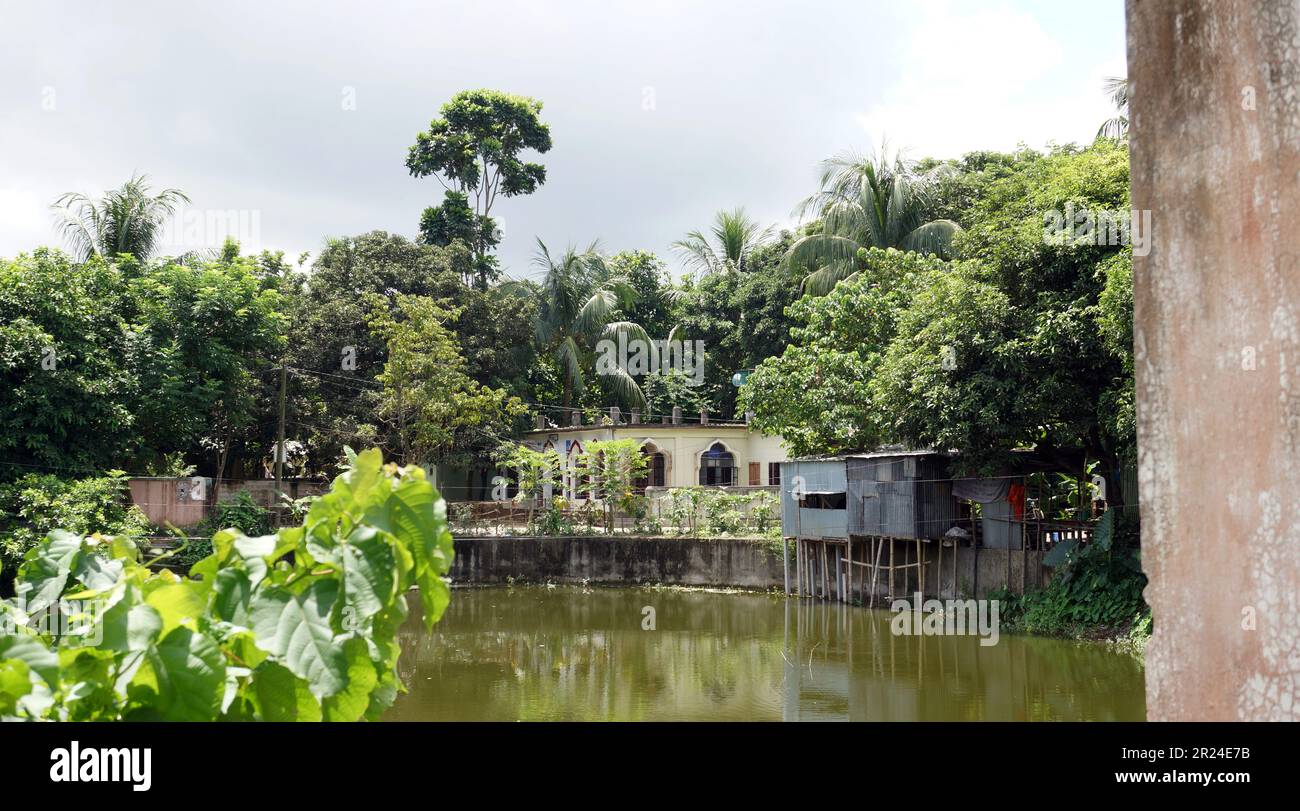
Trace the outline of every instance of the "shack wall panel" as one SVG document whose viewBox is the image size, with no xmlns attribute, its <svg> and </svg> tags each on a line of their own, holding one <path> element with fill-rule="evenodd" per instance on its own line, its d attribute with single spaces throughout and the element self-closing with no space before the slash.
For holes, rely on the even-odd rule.
<svg viewBox="0 0 1300 811">
<path fill-rule="evenodd" d="M 800 508 L 792 493 L 799 479 L 805 493 L 816 492 L 846 493 L 846 503 L 848 500 L 844 460 L 806 460 L 783 462 L 781 466 L 781 499 L 782 533 L 787 536 L 816 537 L 848 537 L 848 514 L 852 508 L 847 502 L 845 510 L 831 510 Z"/>
</svg>

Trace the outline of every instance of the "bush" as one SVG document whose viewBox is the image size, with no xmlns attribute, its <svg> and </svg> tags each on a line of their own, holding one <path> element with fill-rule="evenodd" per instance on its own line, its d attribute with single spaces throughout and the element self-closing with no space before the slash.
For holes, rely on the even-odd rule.
<svg viewBox="0 0 1300 811">
<path fill-rule="evenodd" d="M 199 534 L 210 535 L 221 529 L 237 529 L 247 536 L 258 536 L 271 534 L 271 512 L 257 503 L 248 491 L 242 489 L 234 497 L 220 501 L 215 505 L 212 511 L 195 529 Z"/>
<path fill-rule="evenodd" d="M 54 531 L 26 555 L 16 581 L 20 603 L 0 600 L 0 719 L 91 720 L 371 720 L 379 718 L 403 688 L 398 670 L 398 630 L 407 616 L 407 591 L 416 587 L 425 628 L 432 628 L 451 598 L 445 577 L 454 555 L 444 502 L 418 467 L 384 466 L 378 449 L 353 456 L 351 465 L 312 506 L 305 525 L 281 529 L 276 535 L 252 537 L 227 529 L 213 536 L 214 553 L 194 566 L 189 578 L 147 569 L 132 539 Z M 53 637 L 48 620 L 55 609 L 72 622 Z"/>
<path fill-rule="evenodd" d="M 152 526 L 142 511 L 131 503 L 125 474 L 114 473 L 104 477 L 68 479 L 46 474 L 30 474 L 0 486 L 0 585 L 10 581 L 27 552 L 38 544 L 52 529 L 63 529 L 78 534 L 88 534 L 99 530 L 105 534 L 138 537 L 148 534 Z"/>
<path fill-rule="evenodd" d="M 711 535 L 734 534 L 738 533 L 745 527 L 745 519 L 740 507 L 749 501 L 749 495 L 734 495 L 718 490 L 710 490 L 705 492 L 703 499 L 703 523 L 705 531 Z"/>
<path fill-rule="evenodd" d="M 1116 511 L 1109 511 L 1099 522 L 1093 542 L 1066 550 L 1065 561 L 1045 588 L 1018 598 L 1003 590 L 989 597 L 1003 601 L 1003 618 L 1031 633 L 1050 635 L 1087 635 L 1093 631 L 1107 631 L 1141 623 L 1144 616 L 1149 617 L 1149 610 L 1141 594 L 1147 580 L 1141 568 L 1136 521 L 1116 520 Z"/>
</svg>

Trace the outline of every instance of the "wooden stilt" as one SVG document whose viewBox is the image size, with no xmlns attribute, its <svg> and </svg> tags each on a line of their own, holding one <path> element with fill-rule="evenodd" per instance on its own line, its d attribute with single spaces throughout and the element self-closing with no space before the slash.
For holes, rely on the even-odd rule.
<svg viewBox="0 0 1300 811">
<path fill-rule="evenodd" d="M 833 546 L 834 560 L 836 600 L 842 603 L 846 601 L 844 587 L 843 555 L 839 552 L 838 545 Z M 830 549 L 830 545 L 828 545 L 828 550 Z"/>
<path fill-rule="evenodd" d="M 1021 547 L 1022 555 L 1022 560 L 1020 582 L 1020 594 L 1023 596 L 1026 590 L 1027 564 L 1027 557 L 1026 546 L 1022 531 Z"/>
<path fill-rule="evenodd" d="M 925 561 L 924 550 L 922 545 L 922 541 L 919 537 L 916 541 L 917 567 L 918 577 L 918 592 L 922 598 L 925 596 Z"/>
<path fill-rule="evenodd" d="M 871 607 L 874 607 L 874 602 L 876 594 L 876 587 L 880 563 L 880 559 L 883 549 L 883 545 L 879 537 L 873 539 L 875 548 L 874 563 L 872 569 L 871 588 L 869 598 Z"/>
<path fill-rule="evenodd" d="M 887 539 L 889 546 L 889 569 L 888 596 L 891 601 L 895 598 L 894 580 L 894 545 L 892 537 Z"/>
<path fill-rule="evenodd" d="M 942 599 L 943 595 L 942 590 L 942 571 L 943 543 L 941 539 L 938 543 L 936 567 L 936 598 Z"/>
<path fill-rule="evenodd" d="M 802 539 L 795 538 L 796 564 L 796 596 L 802 598 L 803 594 L 802 573 Z"/>
<path fill-rule="evenodd" d="M 822 569 L 822 599 L 829 599 L 830 593 L 830 579 L 828 547 L 827 542 L 823 541 L 820 544 L 820 561 Z"/>
<path fill-rule="evenodd" d="M 960 541 L 954 538 L 953 545 L 952 584 L 952 599 L 959 599 L 958 588 L 958 562 L 960 547 Z"/>
<path fill-rule="evenodd" d="M 850 602 L 852 594 L 853 572 L 853 541 L 851 535 L 846 542 L 846 555 L 847 559 L 846 574 L 847 581 L 846 584 L 846 598 L 845 602 Z"/>
</svg>

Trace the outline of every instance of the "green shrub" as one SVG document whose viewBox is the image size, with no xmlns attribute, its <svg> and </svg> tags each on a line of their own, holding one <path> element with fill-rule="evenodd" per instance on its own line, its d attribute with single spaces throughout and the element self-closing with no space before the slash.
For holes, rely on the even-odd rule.
<svg viewBox="0 0 1300 811">
<path fill-rule="evenodd" d="M 232 497 L 218 502 L 210 513 L 196 528 L 197 534 L 210 535 L 221 529 L 239 529 L 244 535 L 255 536 L 271 534 L 271 511 L 256 503 L 249 491 L 241 490 Z"/>
<path fill-rule="evenodd" d="M 750 496 L 743 494 L 735 495 L 719 490 L 707 490 L 703 498 L 703 522 L 706 532 L 711 535 L 734 534 L 739 533 L 745 526 L 745 518 L 740 506 L 748 502 Z"/>
<path fill-rule="evenodd" d="M 1002 601 L 1001 611 L 1004 618 L 1031 633 L 1050 635 L 1074 635 L 1087 630 L 1125 626 L 1139 621 L 1150 612 L 1141 595 L 1147 580 L 1141 568 L 1136 521 L 1116 520 L 1116 511 L 1110 511 L 1099 521 L 1093 542 L 1079 546 L 1064 547 L 1060 556 L 1063 561 L 1046 588 L 1018 597 L 1003 589 L 989 596 Z"/>
<path fill-rule="evenodd" d="M 46 474 L 28 474 L 14 481 L 0 485 L 0 583 L 9 582 L 27 552 L 38 544 L 51 530 L 60 529 L 83 535 L 98 531 L 105 534 L 138 537 L 148 534 L 152 526 L 143 513 L 131 503 L 126 475 L 117 472 L 103 477 L 68 479 Z"/>
<path fill-rule="evenodd" d="M 398 671 L 398 630 L 407 617 L 407 591 L 415 586 L 426 629 L 439 619 L 451 597 L 445 580 L 454 552 L 444 502 L 418 467 L 384 466 L 378 449 L 353 456 L 351 465 L 312 506 L 304 523 L 260 538 L 225 529 L 213 537 L 214 553 L 196 564 L 188 578 L 149 570 L 132 539 L 54 531 L 27 553 L 17 578 L 18 601 L 0 601 L 0 719 L 97 720 L 371 720 L 379 718 L 403 687 Z M 55 607 L 78 621 L 55 637 L 41 617 Z"/>
<path fill-rule="evenodd" d="M 779 504 L 776 498 L 770 493 L 766 491 L 759 491 L 753 499 L 750 509 L 750 519 L 755 530 L 761 535 L 768 535 L 775 531 L 778 538 L 780 527 Z"/>
</svg>

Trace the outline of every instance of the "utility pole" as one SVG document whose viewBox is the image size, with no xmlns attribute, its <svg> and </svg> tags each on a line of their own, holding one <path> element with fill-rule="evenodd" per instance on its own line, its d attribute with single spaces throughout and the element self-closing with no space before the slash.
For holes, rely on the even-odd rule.
<svg viewBox="0 0 1300 811">
<path fill-rule="evenodd" d="M 274 507 L 275 524 L 277 528 L 281 526 L 281 508 L 283 467 L 285 452 L 285 426 L 287 379 L 287 368 L 282 363 L 280 370 L 279 412 L 277 445 L 275 451 L 275 481 L 276 503 Z"/>
</svg>

